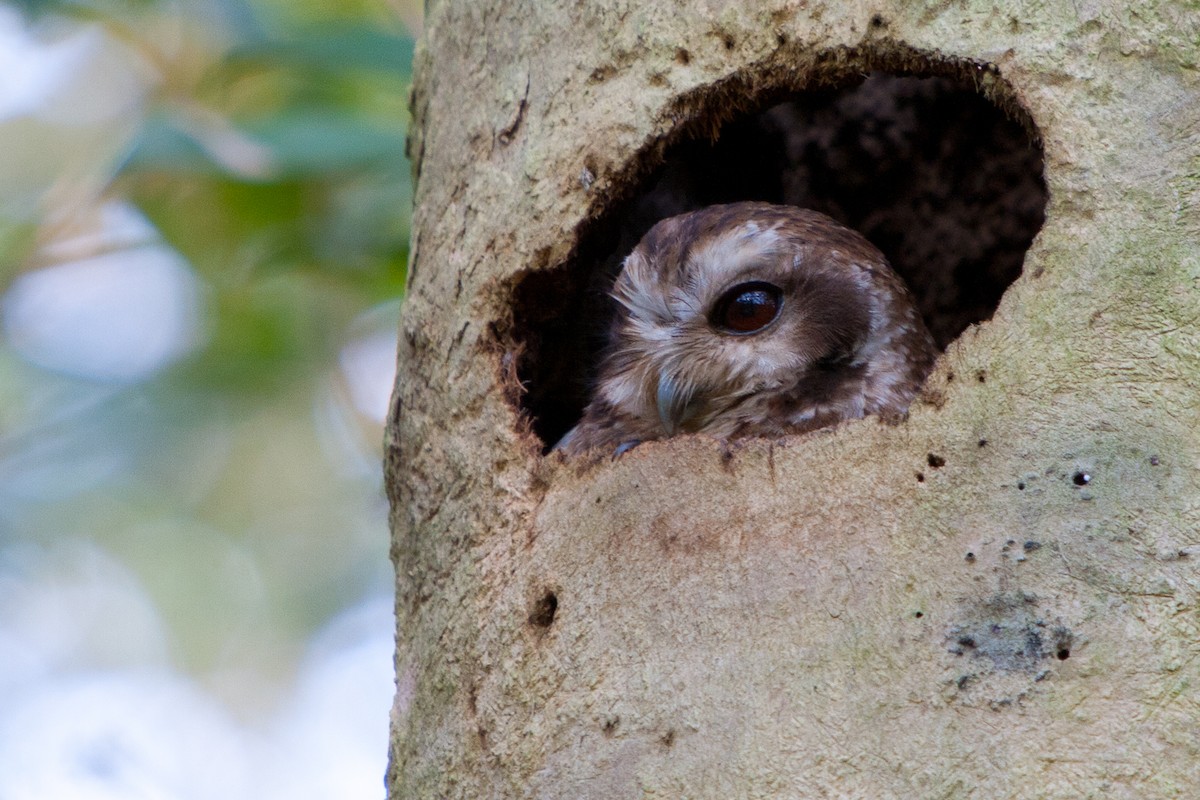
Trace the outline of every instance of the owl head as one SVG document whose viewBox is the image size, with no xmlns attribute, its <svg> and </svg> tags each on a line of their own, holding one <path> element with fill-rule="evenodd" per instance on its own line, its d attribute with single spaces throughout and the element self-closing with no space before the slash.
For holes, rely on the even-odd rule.
<svg viewBox="0 0 1200 800">
<path fill-rule="evenodd" d="M 814 211 L 762 203 L 738 203 L 709 207 L 656 223 L 627 257 L 611 291 L 617 309 L 592 396 L 581 421 L 557 446 L 568 452 L 695 432 L 726 438 L 799 432 L 871 413 L 906 409 L 937 352 L 905 287 L 878 250 L 857 233 Z"/>
</svg>

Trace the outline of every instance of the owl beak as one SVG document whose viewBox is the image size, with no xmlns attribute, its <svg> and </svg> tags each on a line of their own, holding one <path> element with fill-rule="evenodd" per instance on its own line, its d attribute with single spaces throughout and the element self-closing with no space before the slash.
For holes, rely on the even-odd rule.
<svg viewBox="0 0 1200 800">
<path fill-rule="evenodd" d="M 695 414 L 697 407 L 694 388 L 684 389 L 670 375 L 664 374 L 659 377 L 656 394 L 656 404 L 660 421 L 668 436 L 673 435 Z"/>
</svg>

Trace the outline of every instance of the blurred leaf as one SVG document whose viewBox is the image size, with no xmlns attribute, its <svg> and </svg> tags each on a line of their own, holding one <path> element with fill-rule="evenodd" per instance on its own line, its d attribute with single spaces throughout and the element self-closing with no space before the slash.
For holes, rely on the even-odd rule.
<svg viewBox="0 0 1200 800">
<path fill-rule="evenodd" d="M 358 69 L 386 72 L 407 80 L 410 74 L 414 48 L 413 39 L 409 36 L 389 33 L 367 23 L 351 22 L 336 22 L 308 28 L 287 39 L 260 40 L 241 45 L 230 53 L 230 60 L 299 67 L 336 72 Z"/>
<path fill-rule="evenodd" d="M 386 165 L 341 183 L 331 192 L 325 213 L 320 216 L 318 233 L 314 238 L 315 253 L 323 261 L 340 270 L 371 271 L 371 259 L 383 255 L 389 257 L 406 252 L 409 233 L 409 216 L 412 194 L 408 163 Z"/>
<path fill-rule="evenodd" d="M 323 298 L 310 284 L 291 275 L 252 283 L 218 292 L 213 320 L 213 336 L 205 350 L 177 373 L 186 383 L 250 398 L 264 392 L 276 392 L 309 374 L 313 365 L 327 361 L 332 346 L 324 334 L 329 324 L 328 310 L 322 307 Z"/>
<path fill-rule="evenodd" d="M 293 265 L 310 261 L 310 244 L 304 235 L 313 189 L 299 182 L 251 183 L 223 176 L 182 178 L 172 173 L 148 173 L 137 176 L 128 189 L 134 200 L 172 246 L 179 250 L 199 272 L 220 287 L 238 287 L 249 278 L 277 265 Z"/>
<path fill-rule="evenodd" d="M 140 131 L 125 165 L 127 169 L 148 169 L 184 172 L 217 173 L 225 169 L 216 163 L 178 115 L 160 110 L 147 118 Z"/>
<path fill-rule="evenodd" d="M 181 19 L 190 16 L 201 20 L 208 26 L 218 25 L 228 33 L 244 40 L 262 39 L 264 35 L 253 6 L 259 4 L 250 0 L 202 0 L 198 2 L 171 0 L 17 0 L 16 4 L 34 18 L 44 14 L 52 14 L 100 22 L 115 29 L 123 29 L 130 39 L 136 40 L 145 20 L 156 12 Z"/>
<path fill-rule="evenodd" d="M 16 5 L 32 14 L 53 13 L 93 16 L 113 16 L 154 6 L 159 0 L 17 0 Z"/>
<path fill-rule="evenodd" d="M 308 109 L 285 112 L 249 126 L 250 134 L 268 148 L 278 174 L 291 176 L 328 173 L 367 167 L 380 162 L 402 163 L 404 156 L 405 133 L 400 125 L 385 128 L 347 114 L 324 109 Z"/>
<path fill-rule="evenodd" d="M 34 222 L 0 219 L 0 294 L 4 291 L 36 249 L 38 225 Z"/>
<path fill-rule="evenodd" d="M 201 131 L 179 114 L 158 114 L 147 121 L 127 162 L 127 169 L 209 174 L 225 173 L 246 180 L 271 181 L 332 174 L 384 164 L 396 165 L 404 163 L 405 133 L 401 125 L 384 127 L 338 109 L 312 108 L 282 112 L 249 125 L 241 132 L 250 144 L 261 146 L 266 157 L 266 174 L 260 176 L 248 175 L 217 159 L 212 149 L 204 146 Z"/>
</svg>

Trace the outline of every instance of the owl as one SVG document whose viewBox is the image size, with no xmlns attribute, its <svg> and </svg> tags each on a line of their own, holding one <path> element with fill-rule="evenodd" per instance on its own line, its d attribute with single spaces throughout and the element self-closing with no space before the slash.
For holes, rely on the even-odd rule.
<svg viewBox="0 0 1200 800">
<path fill-rule="evenodd" d="M 570 456 L 599 448 L 618 454 L 639 443 L 691 432 L 723 439 L 753 436 L 770 437 L 806 432 L 870 414 L 897 417 L 905 412 L 931 367 L 938 351 L 906 288 L 879 251 L 863 237 L 822 214 L 796 207 L 745 202 L 708 207 L 657 222 L 627 257 L 611 291 L 616 308 L 607 347 L 599 363 L 594 390 L 579 422 L 553 448 Z"/>
</svg>

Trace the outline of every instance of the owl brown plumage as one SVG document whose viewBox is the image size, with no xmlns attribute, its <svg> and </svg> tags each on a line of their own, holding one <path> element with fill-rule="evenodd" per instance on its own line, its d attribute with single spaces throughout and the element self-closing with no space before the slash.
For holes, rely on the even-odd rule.
<svg viewBox="0 0 1200 800">
<path fill-rule="evenodd" d="M 746 202 L 705 208 L 658 222 L 627 257 L 611 291 L 618 308 L 592 397 L 580 421 L 554 448 L 570 455 L 597 448 L 620 450 L 636 443 L 684 433 L 700 433 L 723 439 L 805 432 L 869 414 L 900 415 L 908 408 L 938 352 L 907 290 L 881 253 L 860 235 L 819 213 L 794 207 Z"/>
</svg>

